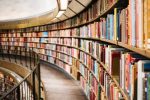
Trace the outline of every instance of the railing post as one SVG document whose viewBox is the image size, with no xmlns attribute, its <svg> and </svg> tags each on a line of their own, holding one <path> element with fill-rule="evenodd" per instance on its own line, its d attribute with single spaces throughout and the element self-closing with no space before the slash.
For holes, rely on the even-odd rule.
<svg viewBox="0 0 150 100">
<path fill-rule="evenodd" d="M 2 57 L 4 61 L 4 52 L 2 48 Z"/>
<path fill-rule="evenodd" d="M 29 50 L 29 56 L 30 62 L 29 60 L 30 64 L 30 70 L 32 70 L 31 65 L 31 55 L 32 57 L 31 53 L 32 53 L 30 49 Z"/>
<path fill-rule="evenodd" d="M 33 100 L 36 100 L 36 96 L 35 87 L 35 71 L 33 71 L 32 76 L 32 88 L 33 96 Z"/>
<path fill-rule="evenodd" d="M 35 52 L 33 52 L 34 56 L 33 60 L 34 59 L 34 67 L 35 65 L 36 62 L 35 61 L 36 61 L 35 54 L 36 56 Z"/>
<path fill-rule="evenodd" d="M 8 54 L 8 57 L 10 62 L 11 62 L 10 55 L 10 47 L 8 45 L 8 52 L 7 50 Z"/>
<path fill-rule="evenodd" d="M 27 48 L 25 48 L 25 63 L 26 67 L 28 67 L 27 62 Z"/>
<path fill-rule="evenodd" d="M 17 100 L 20 100 L 20 86 L 18 86 L 17 89 Z"/>
<path fill-rule="evenodd" d="M 20 54 L 20 64 L 22 64 L 22 60 L 21 56 L 22 52 L 21 54 L 22 48 L 21 46 L 19 50 L 20 50 L 19 54 L 20 52 L 19 56 Z"/>
<path fill-rule="evenodd" d="M 1 48 L 0 52 L 1 51 L 2 58 L 4 61 L 4 57 L 2 45 L 0 45 L 0 50 Z"/>
<path fill-rule="evenodd" d="M 38 75 L 39 87 L 38 85 L 39 89 L 39 100 L 41 97 L 41 77 L 40 66 L 40 62 L 38 65 Z"/>
<path fill-rule="evenodd" d="M 17 47 L 15 47 L 14 52 L 15 56 L 14 54 L 15 60 L 16 64 L 17 62 L 16 58 L 17 56 Z"/>
</svg>

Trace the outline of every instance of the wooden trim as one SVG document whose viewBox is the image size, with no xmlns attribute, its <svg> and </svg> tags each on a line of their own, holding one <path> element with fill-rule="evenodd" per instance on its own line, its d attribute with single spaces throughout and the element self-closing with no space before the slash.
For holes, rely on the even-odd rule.
<svg viewBox="0 0 150 100">
<path fill-rule="evenodd" d="M 78 14 L 76 12 L 69 7 L 67 8 L 70 10 L 75 14 Z"/>
<path fill-rule="evenodd" d="M 86 6 L 81 3 L 80 1 L 76 0 L 75 1 L 77 2 L 85 8 Z"/>
</svg>

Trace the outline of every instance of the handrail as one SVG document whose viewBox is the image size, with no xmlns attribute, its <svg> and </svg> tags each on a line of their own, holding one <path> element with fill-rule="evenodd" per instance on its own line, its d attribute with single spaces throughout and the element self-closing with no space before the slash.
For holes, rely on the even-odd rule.
<svg viewBox="0 0 150 100">
<path fill-rule="evenodd" d="M 20 100 L 22 99 L 27 100 L 31 99 L 36 100 L 40 100 L 41 96 L 41 87 L 40 68 L 39 55 L 35 52 L 34 52 L 32 48 L 21 47 L 9 46 L 4 46 L 0 45 L 0 56 L 4 61 L 7 58 L 11 63 L 13 59 L 16 62 L 14 63 L 21 64 L 23 66 L 25 66 L 30 70 L 28 74 L 16 85 L 8 91 L 5 93 L 0 97 L 0 100 L 11 99 L 9 98 L 16 100 Z M 23 63 L 24 61 L 24 65 Z"/>
</svg>

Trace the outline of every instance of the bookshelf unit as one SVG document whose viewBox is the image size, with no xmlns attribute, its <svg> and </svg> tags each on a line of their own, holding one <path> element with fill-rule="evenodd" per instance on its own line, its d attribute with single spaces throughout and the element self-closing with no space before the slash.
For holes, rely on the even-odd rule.
<svg viewBox="0 0 150 100">
<path fill-rule="evenodd" d="M 83 89 L 89 100 L 117 100 L 122 99 L 129 100 L 136 99 L 141 100 L 145 98 L 149 98 L 149 91 L 144 91 L 145 89 L 149 90 L 150 88 L 149 84 L 150 77 L 149 73 L 150 69 L 150 53 L 148 43 L 149 35 L 148 24 L 141 24 L 142 17 L 144 20 L 150 21 L 147 17 L 149 13 L 148 10 L 149 10 L 146 4 L 150 3 L 148 0 L 143 1 L 141 0 L 133 1 L 135 0 L 93 0 L 91 4 L 85 9 L 80 13 L 73 17 L 63 21 L 51 24 L 40 26 L 31 27 L 22 29 L 6 30 L 1 30 L 0 38 L 0 42 L 3 48 L 18 49 L 21 47 L 29 47 L 40 54 L 41 60 L 54 64 L 62 68 L 71 75 L 74 79 L 79 80 Z M 141 11 L 145 8 L 144 12 L 142 12 L 147 15 L 144 15 L 137 10 Z"/>
<path fill-rule="evenodd" d="M 16 79 L 8 73 L 7 72 L 3 72 L 1 69 L 0 74 L 0 96 L 1 96 L 9 90 L 13 88 L 17 83 Z"/>
</svg>

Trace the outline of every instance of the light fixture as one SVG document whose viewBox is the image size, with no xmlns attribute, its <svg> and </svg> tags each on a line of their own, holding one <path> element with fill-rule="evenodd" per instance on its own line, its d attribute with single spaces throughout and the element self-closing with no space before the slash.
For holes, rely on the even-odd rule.
<svg viewBox="0 0 150 100">
<path fill-rule="evenodd" d="M 60 10 L 66 10 L 68 5 L 68 0 L 60 0 Z"/>
<path fill-rule="evenodd" d="M 57 14 L 56 18 L 58 18 L 64 13 L 67 8 L 68 4 L 68 0 L 58 0 L 59 10 L 58 14 Z"/>
<path fill-rule="evenodd" d="M 56 16 L 54 19 L 51 20 L 53 21 L 57 20 Z"/>
<path fill-rule="evenodd" d="M 61 16 L 65 11 L 59 11 L 56 17 L 57 18 Z"/>
</svg>

